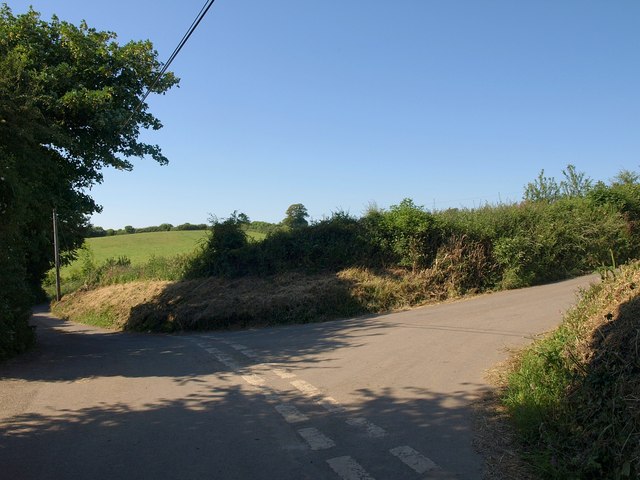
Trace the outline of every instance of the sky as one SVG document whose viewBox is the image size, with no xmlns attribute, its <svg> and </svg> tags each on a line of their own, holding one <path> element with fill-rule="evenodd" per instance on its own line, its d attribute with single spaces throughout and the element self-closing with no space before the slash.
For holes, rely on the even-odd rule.
<svg viewBox="0 0 640 480">
<path fill-rule="evenodd" d="M 104 181 L 89 192 L 104 209 L 90 220 L 103 228 L 206 222 L 212 214 L 223 219 L 234 211 L 246 213 L 252 220 L 279 222 L 290 204 L 303 203 L 314 220 L 340 210 L 359 216 L 372 204 L 385 209 L 407 197 L 431 210 L 521 200 L 524 186 L 541 172 L 559 179 L 569 163 L 595 180 L 608 181 L 623 169 L 640 171 L 640 3 L 636 0 L 466 0 L 271 0 L 218 0 L 169 69 L 181 78 L 180 87 L 148 99 L 150 110 L 165 126 L 160 131 L 144 133 L 143 140 L 159 144 L 171 163 L 162 167 L 150 159 L 134 159 L 134 171 L 104 170 Z M 63 20 L 117 33 L 119 41 L 151 39 L 162 62 L 168 58 L 202 7 L 205 0 L 147 0 L 98 2 L 29 0 L 7 2 L 15 14 L 25 12 L 30 4 L 48 20 L 53 13 Z"/>
</svg>

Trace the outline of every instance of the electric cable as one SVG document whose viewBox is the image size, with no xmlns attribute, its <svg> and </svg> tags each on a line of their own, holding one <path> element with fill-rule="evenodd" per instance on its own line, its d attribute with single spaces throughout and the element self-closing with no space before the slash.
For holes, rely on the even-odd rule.
<svg viewBox="0 0 640 480">
<path fill-rule="evenodd" d="M 207 13 L 215 1 L 216 0 L 206 0 L 198 14 L 172 53 L 143 96 L 139 101 L 138 105 L 131 113 L 127 119 L 122 125 L 121 130 L 125 128 L 134 116 L 140 109 L 145 101 L 159 81 L 166 72 L 170 65 L 180 52 L 193 33 Z"/>
</svg>

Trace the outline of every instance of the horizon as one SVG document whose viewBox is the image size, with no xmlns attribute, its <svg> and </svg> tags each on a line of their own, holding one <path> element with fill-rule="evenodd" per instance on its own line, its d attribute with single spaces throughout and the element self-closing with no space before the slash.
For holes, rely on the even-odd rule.
<svg viewBox="0 0 640 480">
<path fill-rule="evenodd" d="M 143 132 L 140 138 L 160 145 L 171 164 L 163 168 L 151 161 L 134 159 L 133 172 L 104 171 L 104 183 L 93 187 L 89 192 L 105 210 L 92 216 L 90 223 L 108 228 L 118 225 L 205 223 L 211 213 L 223 219 L 236 209 L 270 224 L 281 220 L 288 205 L 302 202 L 315 220 L 340 209 L 357 215 L 373 202 L 385 209 L 407 197 L 429 209 L 472 208 L 479 205 L 521 200 L 523 189 L 543 168 L 547 176 L 561 177 L 561 170 L 571 163 L 593 179 L 607 181 L 623 169 L 637 171 L 639 161 L 640 61 L 636 53 L 640 46 L 639 3 L 626 0 L 614 4 L 542 1 L 513 3 L 503 0 L 481 5 L 470 1 L 438 3 L 409 0 L 393 5 L 381 2 L 301 4 L 292 0 L 282 0 L 266 5 L 255 0 L 216 2 L 170 68 L 182 80 L 179 88 L 148 99 L 149 109 L 165 126 L 158 132 Z M 119 43 L 150 38 L 159 53 L 158 59 L 165 62 L 202 5 L 202 0 L 93 3 L 70 0 L 61 4 L 33 0 L 7 2 L 15 14 L 24 13 L 30 4 L 48 21 L 53 13 L 74 24 L 85 18 L 90 27 L 117 32 Z"/>
</svg>

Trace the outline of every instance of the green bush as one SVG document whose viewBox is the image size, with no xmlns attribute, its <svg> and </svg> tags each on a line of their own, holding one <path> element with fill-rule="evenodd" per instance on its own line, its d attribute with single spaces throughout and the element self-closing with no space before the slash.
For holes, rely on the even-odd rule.
<svg viewBox="0 0 640 480">
<path fill-rule="evenodd" d="M 424 207 L 415 205 L 411 199 L 404 199 L 400 204 L 391 206 L 389 211 L 380 213 L 377 222 L 373 224 L 377 231 L 373 236 L 379 243 L 379 248 L 387 253 L 387 258 L 392 258 L 395 264 L 402 267 L 410 267 L 414 273 L 419 269 L 428 267 L 433 260 L 436 252 L 443 241 L 443 235 L 435 217 L 424 209 Z"/>
</svg>

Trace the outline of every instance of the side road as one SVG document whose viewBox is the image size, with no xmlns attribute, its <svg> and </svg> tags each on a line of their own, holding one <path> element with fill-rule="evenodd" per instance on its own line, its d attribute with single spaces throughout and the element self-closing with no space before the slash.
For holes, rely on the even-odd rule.
<svg viewBox="0 0 640 480">
<path fill-rule="evenodd" d="M 229 479 L 365 479 L 482 478 L 482 459 L 472 450 L 471 402 L 487 387 L 483 372 L 506 356 L 505 348 L 518 346 L 560 323 L 561 313 L 575 301 L 576 290 L 598 280 L 591 276 L 544 286 L 495 294 L 393 314 L 322 323 L 232 332 L 192 333 L 172 336 L 116 333 L 59 320 L 42 311 L 34 313 L 33 322 L 38 328 L 39 348 L 0 366 L 0 477 L 23 479 L 110 479 L 114 478 Z"/>
</svg>

